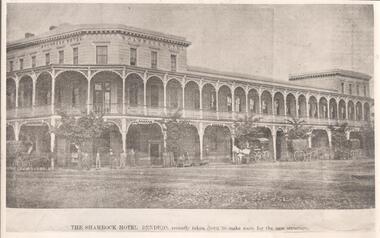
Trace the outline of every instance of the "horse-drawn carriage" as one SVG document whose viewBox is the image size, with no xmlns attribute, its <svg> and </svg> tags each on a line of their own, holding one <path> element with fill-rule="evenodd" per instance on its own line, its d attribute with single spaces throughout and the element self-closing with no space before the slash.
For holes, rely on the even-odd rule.
<svg viewBox="0 0 380 238">
<path fill-rule="evenodd" d="M 16 170 L 42 170 L 40 169 L 48 170 L 51 166 L 52 154 L 49 152 L 37 152 L 33 150 L 32 146 L 28 143 L 21 141 L 8 141 L 7 144 L 7 167 L 12 168 Z"/>
</svg>

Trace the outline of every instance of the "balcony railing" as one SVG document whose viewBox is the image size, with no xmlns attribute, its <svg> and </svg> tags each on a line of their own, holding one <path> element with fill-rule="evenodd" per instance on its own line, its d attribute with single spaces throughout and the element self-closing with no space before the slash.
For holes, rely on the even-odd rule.
<svg viewBox="0 0 380 238">
<path fill-rule="evenodd" d="M 123 108 L 123 104 L 115 103 L 115 104 L 103 105 L 98 104 L 84 105 L 54 105 L 54 108 L 50 105 L 44 105 L 31 107 L 7 109 L 7 119 L 39 117 L 50 116 L 54 114 L 56 115 L 62 112 L 72 115 L 81 115 L 91 111 L 105 115 L 120 115 L 139 116 L 162 117 L 170 117 L 177 112 L 181 114 L 183 118 L 190 119 L 223 120 L 229 121 L 232 120 L 244 120 L 247 116 L 251 117 L 258 118 L 260 122 L 273 123 L 285 123 L 293 117 L 285 115 L 277 115 L 257 113 L 235 112 L 225 112 L 209 110 L 189 109 L 156 107 L 146 107 L 142 105 L 132 105 L 126 104 Z M 359 121 L 355 120 L 322 118 L 300 117 L 302 119 L 308 124 L 321 125 L 331 125 L 347 123 L 353 126 L 359 126 L 363 124 L 364 120 Z"/>
</svg>

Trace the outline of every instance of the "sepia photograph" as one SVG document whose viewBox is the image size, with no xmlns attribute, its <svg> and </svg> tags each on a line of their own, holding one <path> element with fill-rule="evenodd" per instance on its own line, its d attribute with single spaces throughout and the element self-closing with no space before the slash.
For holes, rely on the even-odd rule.
<svg viewBox="0 0 380 238">
<path fill-rule="evenodd" d="M 246 210 L 355 210 L 375 209 L 374 42 L 374 6 L 369 4 L 329 4 L 285 5 L 257 4 L 144 4 L 122 3 L 33 3 L 7 2 L 6 8 L 6 58 L 3 64 L 6 95 L 2 106 L 6 108 L 4 117 L 6 158 L 4 164 L 6 173 L 5 206 L 13 211 L 20 209 L 157 209 Z"/>
</svg>

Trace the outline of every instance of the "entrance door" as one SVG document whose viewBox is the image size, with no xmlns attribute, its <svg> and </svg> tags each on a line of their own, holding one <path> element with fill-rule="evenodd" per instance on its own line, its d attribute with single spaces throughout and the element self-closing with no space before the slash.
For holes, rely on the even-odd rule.
<svg viewBox="0 0 380 238">
<path fill-rule="evenodd" d="M 162 163 L 162 161 L 160 155 L 160 144 L 156 143 L 151 143 L 149 148 L 151 164 L 154 165 L 161 165 Z"/>
<path fill-rule="evenodd" d="M 111 100 L 111 83 L 109 82 L 96 82 L 94 86 L 94 95 L 93 99 L 94 107 L 94 112 L 99 113 L 105 113 L 110 112 Z"/>
</svg>

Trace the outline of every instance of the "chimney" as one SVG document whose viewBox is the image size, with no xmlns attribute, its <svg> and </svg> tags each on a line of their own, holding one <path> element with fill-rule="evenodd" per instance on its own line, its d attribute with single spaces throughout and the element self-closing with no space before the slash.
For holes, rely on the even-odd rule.
<svg viewBox="0 0 380 238">
<path fill-rule="evenodd" d="M 53 30 L 57 28 L 58 27 L 53 25 L 49 27 L 49 31 Z"/>
<path fill-rule="evenodd" d="M 32 33 L 27 32 L 26 34 L 25 32 L 25 38 L 29 38 L 34 36 L 34 34 Z"/>
</svg>

